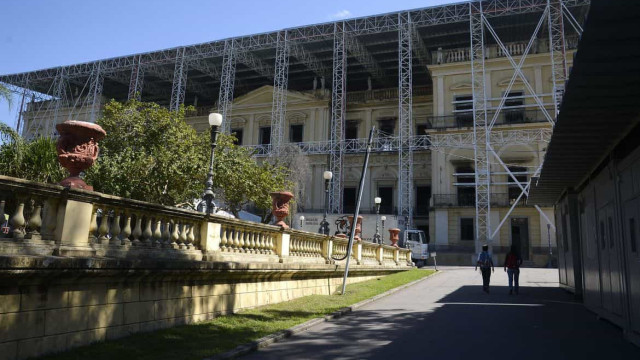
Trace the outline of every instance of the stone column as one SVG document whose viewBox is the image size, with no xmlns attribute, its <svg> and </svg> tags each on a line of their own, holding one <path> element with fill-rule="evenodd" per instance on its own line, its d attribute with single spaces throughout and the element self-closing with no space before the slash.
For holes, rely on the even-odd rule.
<svg viewBox="0 0 640 360">
<path fill-rule="evenodd" d="M 90 227 L 93 208 L 93 204 L 69 199 L 65 203 L 61 204 L 58 213 L 58 220 L 55 233 L 58 247 L 53 254 L 63 256 L 94 256 L 95 252 L 90 245 L 88 237 Z"/>
</svg>

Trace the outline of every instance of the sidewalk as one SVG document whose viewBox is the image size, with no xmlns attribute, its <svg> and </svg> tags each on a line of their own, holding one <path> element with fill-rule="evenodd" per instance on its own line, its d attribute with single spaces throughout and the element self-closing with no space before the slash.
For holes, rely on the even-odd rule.
<svg viewBox="0 0 640 360">
<path fill-rule="evenodd" d="M 308 331 L 247 356 L 242 359 L 397 359 L 401 356 L 416 359 L 454 359 L 482 357 L 529 359 L 589 359 L 603 357 L 617 359 L 640 359 L 640 349 L 625 341 L 619 329 L 605 321 L 597 320 L 595 315 L 573 300 L 571 295 L 558 288 L 557 269 L 522 269 L 520 295 L 508 295 L 507 276 L 499 267 L 492 277 L 491 295 L 482 292 L 480 273 L 468 267 L 442 267 L 443 273 L 370 304 L 337 321 L 319 324 Z"/>
</svg>

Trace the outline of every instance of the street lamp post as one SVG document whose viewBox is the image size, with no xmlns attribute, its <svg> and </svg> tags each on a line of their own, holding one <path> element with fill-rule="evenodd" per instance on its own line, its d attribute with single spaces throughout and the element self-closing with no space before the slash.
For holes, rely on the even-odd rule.
<svg viewBox="0 0 640 360">
<path fill-rule="evenodd" d="M 217 137 L 219 132 L 219 128 L 222 123 L 222 115 L 217 113 L 210 113 L 208 119 L 210 127 L 210 139 L 211 145 L 210 164 L 205 185 L 205 190 L 203 196 L 204 212 L 208 214 L 213 214 L 215 211 L 215 205 L 214 200 L 215 196 L 213 190 L 213 177 L 214 153 L 216 146 Z"/>
<path fill-rule="evenodd" d="M 374 200 L 375 207 L 376 213 L 376 231 L 374 237 L 374 243 L 378 243 L 382 245 L 381 238 L 379 231 L 379 212 L 381 204 L 381 200 L 383 200 L 379 197 L 375 197 Z"/>
<path fill-rule="evenodd" d="M 381 244 L 385 243 L 384 242 L 384 225 L 386 220 L 386 216 L 383 215 L 381 218 L 382 231 L 381 238 Z"/>
<path fill-rule="evenodd" d="M 330 171 L 324 171 L 323 176 L 325 183 L 325 193 L 324 214 L 323 219 L 320 225 L 319 232 L 320 233 L 325 235 L 329 235 L 330 230 L 329 228 L 329 224 L 326 219 L 328 210 L 328 201 L 329 185 L 334 173 Z"/>
<path fill-rule="evenodd" d="M 302 214 L 299 218 L 300 225 L 300 229 L 301 231 L 304 224 L 305 218 Z"/>
</svg>

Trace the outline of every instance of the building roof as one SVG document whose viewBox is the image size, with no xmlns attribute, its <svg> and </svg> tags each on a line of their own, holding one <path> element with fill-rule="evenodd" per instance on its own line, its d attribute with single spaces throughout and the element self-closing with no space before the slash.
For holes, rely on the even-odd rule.
<svg viewBox="0 0 640 360">
<path fill-rule="evenodd" d="M 556 125 L 545 158 L 545 162 L 538 180 L 534 179 L 528 202 L 542 205 L 553 204 L 559 200 L 565 190 L 577 187 L 590 175 L 629 131 L 640 122 L 640 26 L 640 1 L 609 0 L 592 2 L 574 61 Z M 635 143 L 640 144 L 640 139 Z"/>
<path fill-rule="evenodd" d="M 292 44 L 289 65 L 289 88 L 296 90 L 312 89 L 313 79 L 324 76 L 326 80 L 326 88 L 330 88 L 333 63 L 333 42 L 335 29 L 342 29 L 347 34 L 348 66 L 348 91 L 367 89 L 368 77 L 372 78 L 373 88 L 398 87 L 398 31 L 401 21 L 408 16 L 417 31 L 413 57 L 414 85 L 430 85 L 431 81 L 426 65 L 431 63 L 431 52 L 439 48 L 448 49 L 469 46 L 469 21 L 470 7 L 468 2 L 458 3 L 304 26 L 180 47 L 16 74 L 0 76 L 0 81 L 10 85 L 17 93 L 21 87 L 52 96 L 56 77 L 61 75 L 82 88 L 98 65 L 104 75 L 103 96 L 120 100 L 126 100 L 132 68 L 137 64 L 144 67 L 145 100 L 161 102 L 168 101 L 172 88 L 172 81 L 177 59 L 184 55 L 188 68 L 186 102 L 191 104 L 197 94 L 201 105 L 212 104 L 218 93 L 225 47 L 233 46 L 236 56 L 235 97 L 266 84 L 273 84 L 274 65 L 278 40 L 286 32 L 288 41 Z M 482 0 L 484 14 L 504 42 L 528 40 L 546 5 L 548 0 Z M 580 23 L 588 7 L 590 0 L 562 0 Z M 487 45 L 494 41 L 487 34 Z M 544 39 L 546 32 L 539 34 Z"/>
</svg>

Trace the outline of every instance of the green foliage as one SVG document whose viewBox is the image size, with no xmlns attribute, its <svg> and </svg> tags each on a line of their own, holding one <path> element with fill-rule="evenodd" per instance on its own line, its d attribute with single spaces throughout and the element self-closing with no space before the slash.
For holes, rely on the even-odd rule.
<svg viewBox="0 0 640 360">
<path fill-rule="evenodd" d="M 104 106 L 103 115 L 97 122 L 108 134 L 100 143 L 100 157 L 94 166 L 86 172 L 86 181 L 97 191 L 134 199 L 167 205 L 174 205 L 187 202 L 199 197 L 202 190 L 204 167 L 206 160 L 205 139 L 184 121 L 185 108 L 181 108 L 178 112 L 173 112 L 154 103 L 146 103 L 133 100 L 126 103 L 111 101 Z"/>
<path fill-rule="evenodd" d="M 153 103 L 146 103 L 133 100 L 126 103 L 112 101 L 105 105 L 102 116 L 97 122 L 108 134 L 100 143 L 100 157 L 95 166 L 87 171 L 86 180 L 97 191 L 135 199 L 169 205 L 194 206 L 194 200 L 201 197 L 207 172 L 210 152 L 209 132 L 199 134 L 183 120 L 190 108 L 182 108 L 177 112 L 172 112 Z M 254 202 L 259 209 L 266 211 L 270 206 L 269 192 L 291 188 L 285 180 L 288 173 L 286 169 L 265 164 L 259 165 L 247 149 L 234 145 L 232 136 L 219 134 L 214 169 L 214 187 L 219 200 L 223 200 L 228 210 L 236 215 L 244 205 Z"/>
<path fill-rule="evenodd" d="M 40 182 L 51 183 L 59 182 L 64 177 L 66 172 L 59 164 L 57 159 L 56 144 L 54 139 L 38 137 L 28 142 L 7 125 L 0 123 L 0 135 L 2 142 L 0 146 L 0 174 L 8 176 L 27 179 Z"/>
<path fill-rule="evenodd" d="M 266 222 L 271 206 L 271 199 L 268 193 L 274 191 L 292 190 L 292 183 L 287 180 L 289 169 L 279 166 L 275 166 L 267 162 L 258 165 L 248 149 L 240 147 L 234 144 L 235 139 L 232 135 L 219 134 L 215 153 L 214 174 L 214 185 L 217 191 L 219 200 L 223 201 L 229 211 L 237 216 L 241 208 L 250 203 L 263 212 L 263 218 Z"/>
<path fill-rule="evenodd" d="M 5 85 L 1 84 L 0 85 L 0 99 L 4 99 L 6 100 L 10 108 L 11 107 L 12 101 L 12 95 L 10 90 Z"/>
</svg>

